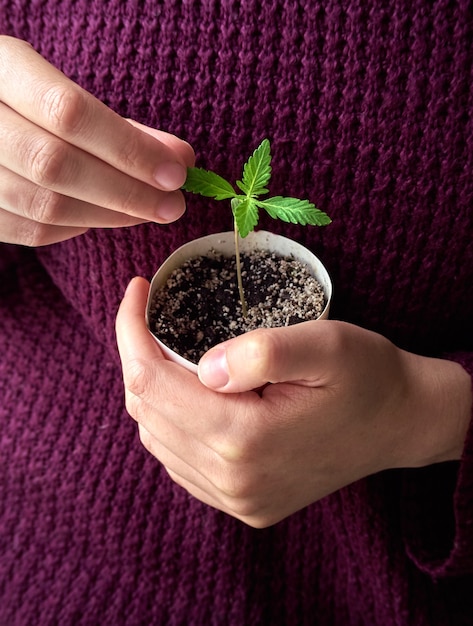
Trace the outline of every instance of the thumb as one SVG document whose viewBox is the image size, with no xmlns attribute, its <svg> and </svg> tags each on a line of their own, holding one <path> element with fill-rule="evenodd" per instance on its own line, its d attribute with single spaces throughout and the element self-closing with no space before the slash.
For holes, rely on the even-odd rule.
<svg viewBox="0 0 473 626">
<path fill-rule="evenodd" d="M 151 336 L 145 324 L 145 310 L 149 287 L 148 281 L 140 277 L 136 277 L 131 280 L 127 288 L 116 317 L 116 337 L 121 361 L 124 366 L 130 362 L 141 360 L 145 361 L 159 359 L 164 359 L 158 346 Z"/>
<path fill-rule="evenodd" d="M 293 382 L 317 384 L 318 380 L 317 362 L 321 361 L 320 354 L 316 356 L 324 335 L 322 326 L 327 321 L 319 320 L 302 323 L 288 327 L 255 330 L 220 344 L 209 350 L 201 359 L 198 366 L 198 375 L 201 382 L 206 386 L 219 392 L 232 393 L 256 389 L 268 383 Z"/>
</svg>

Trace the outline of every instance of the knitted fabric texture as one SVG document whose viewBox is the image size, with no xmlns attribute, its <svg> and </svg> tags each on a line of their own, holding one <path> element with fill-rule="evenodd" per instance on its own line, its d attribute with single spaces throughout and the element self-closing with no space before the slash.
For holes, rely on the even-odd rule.
<svg viewBox="0 0 473 626">
<path fill-rule="evenodd" d="M 459 626 L 473 623 L 473 432 L 469 433 L 461 462 L 420 469 L 385 472 L 355 483 L 266 530 L 254 530 L 188 496 L 139 443 L 135 424 L 126 414 L 114 330 L 116 312 L 127 282 L 136 274 L 150 278 L 163 259 L 185 240 L 231 228 L 228 213 L 201 198 L 191 197 L 186 215 L 175 224 L 91 231 L 75 239 L 35 250 L 0 245 L 0 626 L 149 626 L 154 625 L 213 626 Z M 260 226 L 291 236 L 315 251 L 327 266 L 335 286 L 332 316 L 385 334 L 399 346 L 418 353 L 453 359 L 473 373 L 473 246 L 473 6 L 465 0 L 298 1 L 264 0 L 140 0 L 12 2 L 0 0 L 0 32 L 25 39 L 64 73 L 122 115 L 177 134 L 195 146 L 198 164 L 236 180 L 241 163 L 264 136 L 271 139 L 273 158 L 272 193 L 309 198 L 334 219 L 326 229 L 282 225 L 263 217 Z"/>
</svg>

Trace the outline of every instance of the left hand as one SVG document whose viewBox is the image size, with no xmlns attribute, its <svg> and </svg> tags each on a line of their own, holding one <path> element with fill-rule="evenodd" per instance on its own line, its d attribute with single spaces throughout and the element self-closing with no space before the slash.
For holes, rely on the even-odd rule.
<svg viewBox="0 0 473 626">
<path fill-rule="evenodd" d="M 26 246 L 40 246 L 59 242 L 83 234 L 90 228 L 110 228 L 127 227 L 147 221 L 169 223 L 181 217 L 185 210 L 184 197 L 180 189 L 186 178 L 187 168 L 194 164 L 194 152 L 191 146 L 175 136 L 123 118 L 51 65 L 26 42 L 0 34 L 0 242 Z"/>
<path fill-rule="evenodd" d="M 460 457 L 471 410 L 470 378 L 460 365 L 447 361 L 421 357 L 401 350 L 380 335 L 346 323 L 331 321 L 308 322 L 285 328 L 253 331 L 211 349 L 199 363 L 199 378 L 178 365 L 166 360 L 145 326 L 144 311 L 149 283 L 137 278 L 129 286 L 117 317 L 117 338 L 122 361 L 128 413 L 138 422 L 142 443 L 165 466 L 172 479 L 202 501 L 256 527 L 266 527 L 351 482 L 384 469 L 420 465 Z"/>
</svg>

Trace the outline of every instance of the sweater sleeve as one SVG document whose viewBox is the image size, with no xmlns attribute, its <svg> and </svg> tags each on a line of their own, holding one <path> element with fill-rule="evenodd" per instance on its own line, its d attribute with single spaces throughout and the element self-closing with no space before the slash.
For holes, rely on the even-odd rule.
<svg viewBox="0 0 473 626">
<path fill-rule="evenodd" d="M 402 516 L 405 542 L 409 556 L 421 570 L 435 578 L 473 574 L 473 420 L 472 418 L 465 442 L 461 461 L 444 463 L 429 467 L 405 471 Z M 461 364 L 473 379 L 473 353 L 457 353 L 444 356 Z"/>
</svg>

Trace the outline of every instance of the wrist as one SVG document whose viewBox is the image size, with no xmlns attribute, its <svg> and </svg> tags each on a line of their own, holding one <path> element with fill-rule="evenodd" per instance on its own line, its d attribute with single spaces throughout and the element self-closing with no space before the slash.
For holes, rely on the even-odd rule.
<svg viewBox="0 0 473 626">
<path fill-rule="evenodd" d="M 406 396 L 407 409 L 404 413 L 405 426 L 407 431 L 399 450 L 398 466 L 411 467 L 419 467 L 441 462 L 460 459 L 472 413 L 472 380 L 462 366 L 452 361 L 418 356 L 404 351 L 404 357 L 408 383 L 408 392 Z"/>
</svg>

